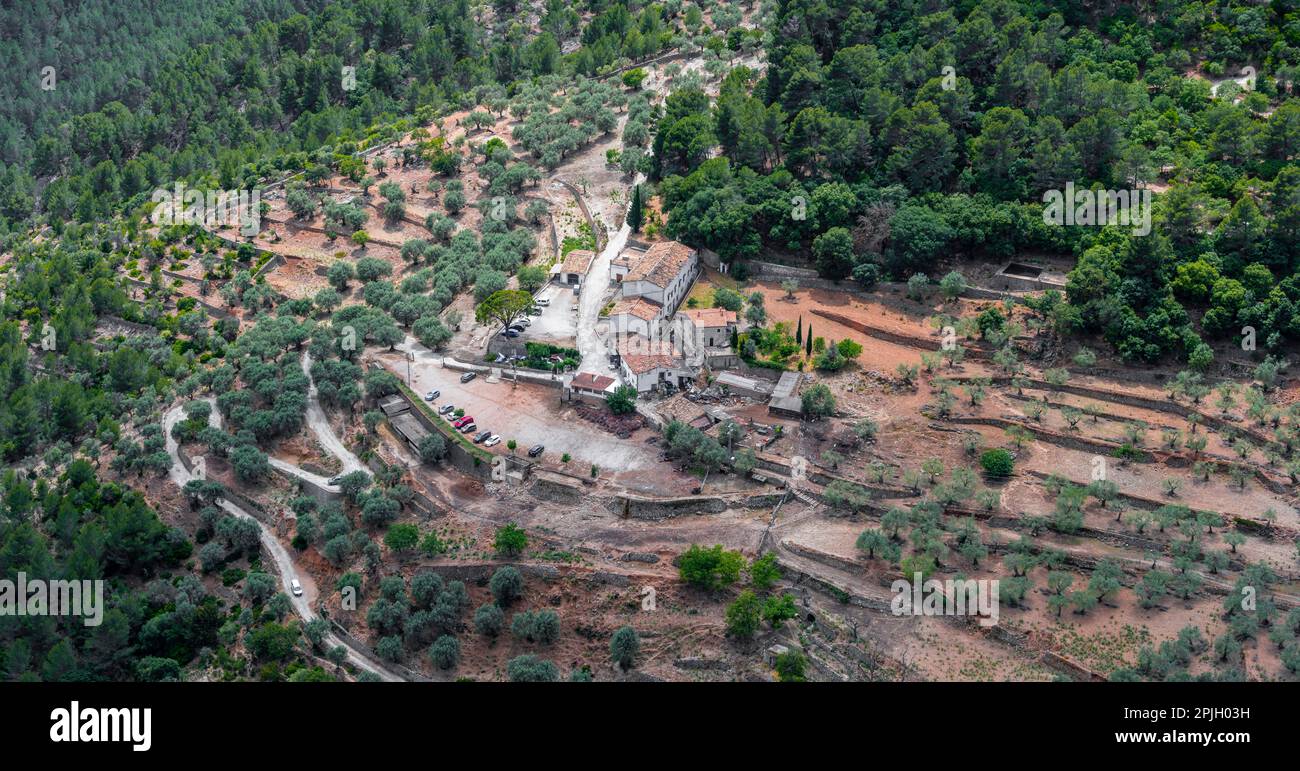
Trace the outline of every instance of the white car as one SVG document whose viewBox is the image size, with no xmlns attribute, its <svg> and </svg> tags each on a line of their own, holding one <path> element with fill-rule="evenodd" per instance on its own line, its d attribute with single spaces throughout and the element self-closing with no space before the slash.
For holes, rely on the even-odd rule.
<svg viewBox="0 0 1300 771">
<path fill-rule="evenodd" d="M 493 446 L 501 442 L 501 438 L 497 435 L 494 434 L 489 437 L 483 442 L 484 446 Z"/>
<path fill-rule="evenodd" d="M 538 306 L 545 307 L 550 306 L 550 299 L 546 298 L 534 298 L 534 304 Z"/>
<path fill-rule="evenodd" d="M 303 589 L 297 578 L 290 580 L 290 587 L 291 591 L 294 596 L 303 596 Z"/>
</svg>

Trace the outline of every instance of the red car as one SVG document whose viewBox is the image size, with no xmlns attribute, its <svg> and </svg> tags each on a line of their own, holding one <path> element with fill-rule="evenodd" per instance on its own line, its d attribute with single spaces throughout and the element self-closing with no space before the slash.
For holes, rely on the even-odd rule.
<svg viewBox="0 0 1300 771">
<path fill-rule="evenodd" d="M 469 423 L 474 422 L 474 417 L 466 415 L 458 419 L 453 422 L 452 425 L 459 428 Z"/>
</svg>

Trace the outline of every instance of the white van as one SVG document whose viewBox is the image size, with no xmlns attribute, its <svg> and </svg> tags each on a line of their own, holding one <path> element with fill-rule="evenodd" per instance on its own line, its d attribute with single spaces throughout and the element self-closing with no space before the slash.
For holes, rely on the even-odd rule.
<svg viewBox="0 0 1300 771">
<path fill-rule="evenodd" d="M 291 591 L 294 596 L 303 596 L 303 590 L 299 580 L 295 578 L 290 580 L 290 587 Z"/>
</svg>

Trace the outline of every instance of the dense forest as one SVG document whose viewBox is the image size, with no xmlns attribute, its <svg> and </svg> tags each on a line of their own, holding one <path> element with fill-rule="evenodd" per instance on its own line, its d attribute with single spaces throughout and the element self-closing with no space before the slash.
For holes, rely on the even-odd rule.
<svg viewBox="0 0 1300 771">
<path fill-rule="evenodd" d="M 24 13 L 4 14 L 4 35 L 0 37 L 0 63 L 15 76 L 0 83 L 0 99 L 7 107 L 0 119 L 0 160 L 10 163 L 29 160 L 36 140 L 74 116 L 91 113 L 110 102 L 118 101 L 134 109 L 143 104 L 148 93 L 169 77 L 166 65 L 195 46 L 220 42 L 230 36 L 244 34 L 264 21 L 279 22 L 298 12 L 314 13 L 327 3 L 280 0 L 244 0 L 217 4 L 186 1 L 158 3 L 141 0 L 106 1 L 94 0 L 87 2 L 25 2 Z"/>
<path fill-rule="evenodd" d="M 1300 279 L 1293 274 L 1300 221 L 1300 105 L 1290 89 L 1300 58 L 1300 22 L 1290 4 L 1207 3 L 831 2 L 784 0 L 773 17 L 765 76 L 738 67 L 729 76 L 715 105 L 698 90 L 672 94 L 656 137 L 654 162 L 674 235 L 713 248 L 728 259 L 807 253 L 823 276 L 871 284 L 883 277 L 902 281 L 951 257 L 1002 258 L 1026 251 L 1077 255 L 1065 302 L 1051 309 L 1059 332 L 1098 331 L 1130 362 L 1151 362 L 1171 354 L 1204 368 L 1214 355 L 1202 339 L 1233 337 L 1249 324 L 1269 349 L 1300 339 Z M 1125 189 L 1156 184 L 1168 186 L 1156 198 L 1156 229 L 1144 238 L 1120 228 L 1058 227 L 1044 223 L 1042 195 L 1069 182 L 1080 188 Z M 1248 92 L 1229 80 L 1212 94 L 1210 78 L 1234 77 L 1248 65 L 1261 74 Z"/>
</svg>

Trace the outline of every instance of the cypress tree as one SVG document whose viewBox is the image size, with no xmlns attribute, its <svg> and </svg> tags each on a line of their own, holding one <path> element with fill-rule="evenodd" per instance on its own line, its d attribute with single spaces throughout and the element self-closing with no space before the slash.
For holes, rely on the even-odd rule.
<svg viewBox="0 0 1300 771">
<path fill-rule="evenodd" d="M 811 323 L 805 341 L 805 347 L 806 355 L 810 357 L 812 356 L 813 348 L 813 333 Z"/>
<path fill-rule="evenodd" d="M 633 189 L 629 206 L 626 218 L 626 222 L 633 233 L 640 233 L 644 218 L 643 213 L 644 204 L 642 198 L 641 185 L 636 185 Z"/>
<path fill-rule="evenodd" d="M 802 346 L 803 342 L 802 319 L 801 314 L 798 319 L 798 323 L 796 335 L 796 343 Z"/>
</svg>

